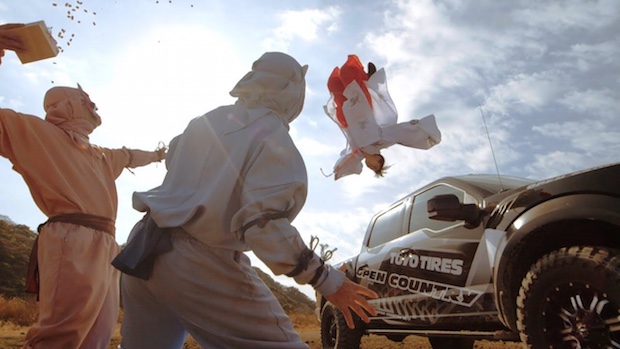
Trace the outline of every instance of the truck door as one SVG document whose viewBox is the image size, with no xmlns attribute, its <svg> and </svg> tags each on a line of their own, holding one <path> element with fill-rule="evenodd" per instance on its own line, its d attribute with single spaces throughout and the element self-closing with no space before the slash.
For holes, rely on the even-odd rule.
<svg viewBox="0 0 620 349">
<path fill-rule="evenodd" d="M 356 267 L 356 275 L 360 283 L 368 287 L 378 293 L 382 297 L 389 290 L 386 288 L 388 271 L 384 262 L 389 256 L 390 251 L 400 246 L 400 240 L 406 232 L 407 223 L 405 218 L 407 217 L 406 212 L 411 199 L 407 198 L 396 203 L 386 210 L 379 213 L 372 218 L 370 222 L 364 243 L 364 247 L 358 257 Z"/>
<path fill-rule="evenodd" d="M 464 316 L 483 316 L 490 313 L 495 314 L 493 301 L 485 304 L 485 292 L 490 289 L 489 285 L 467 285 L 468 275 L 483 232 L 482 226 L 471 229 L 465 228 L 463 222 L 452 222 L 429 220 L 426 202 L 437 195 L 446 194 L 455 194 L 462 203 L 466 200 L 474 200 L 463 191 L 450 185 L 439 184 L 415 194 L 403 201 L 403 225 L 400 236 L 372 249 L 372 234 L 367 253 L 371 255 L 381 254 L 381 265 L 377 268 L 370 268 L 366 273 L 370 279 L 380 277 L 381 288 L 374 285 L 375 291 L 380 292 L 380 298 L 376 303 L 376 308 L 384 315 L 384 321 L 396 324 L 414 323 L 428 326 L 462 320 Z M 380 228 L 380 216 L 377 222 Z M 374 260 L 367 256 L 366 260 Z"/>
</svg>

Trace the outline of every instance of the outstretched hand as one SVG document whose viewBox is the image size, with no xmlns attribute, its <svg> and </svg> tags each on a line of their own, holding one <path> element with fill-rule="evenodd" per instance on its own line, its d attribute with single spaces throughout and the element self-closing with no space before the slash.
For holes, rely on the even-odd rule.
<svg viewBox="0 0 620 349">
<path fill-rule="evenodd" d="M 4 55 L 4 49 L 15 50 L 21 50 L 25 49 L 25 45 L 20 37 L 10 30 L 16 28 L 24 26 L 24 24 L 5 24 L 0 26 L 0 65 L 1 63 L 1 59 Z"/>
<path fill-rule="evenodd" d="M 155 150 L 157 158 L 156 162 L 157 161 L 161 161 L 165 159 L 166 155 L 168 149 L 164 143 L 160 141 L 156 150 Z"/>
<path fill-rule="evenodd" d="M 336 292 L 325 298 L 341 311 L 349 328 L 353 329 L 355 326 L 351 310 L 357 314 L 366 324 L 370 321 L 369 314 L 373 316 L 377 315 L 375 308 L 370 304 L 365 296 L 373 299 L 379 296 L 373 291 L 363 286 L 357 284 L 348 279 L 345 279 L 342 285 Z"/>
<path fill-rule="evenodd" d="M 165 159 L 167 148 L 163 147 L 156 150 L 157 157 L 157 161 L 161 161 Z"/>
</svg>

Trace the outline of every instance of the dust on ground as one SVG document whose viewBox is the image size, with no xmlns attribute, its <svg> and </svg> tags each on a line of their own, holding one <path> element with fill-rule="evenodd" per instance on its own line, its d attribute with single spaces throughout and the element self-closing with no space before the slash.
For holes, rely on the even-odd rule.
<svg viewBox="0 0 620 349">
<path fill-rule="evenodd" d="M 394 342 L 383 336 L 373 335 L 363 336 L 360 349 L 432 349 L 427 339 L 423 337 L 415 336 L 409 336 L 401 342 Z M 0 348 L 5 349 L 21 349 L 23 345 L 23 340 L 28 328 L 9 325 L 0 326 Z M 309 328 L 298 328 L 297 330 L 301 337 L 308 345 L 310 349 L 322 349 L 321 345 L 319 328 L 311 327 Z M 521 349 L 524 347 L 520 343 L 482 340 L 475 342 L 474 349 Z M 108 349 L 117 349 L 121 339 L 119 329 L 117 328 Z M 192 338 L 188 338 L 182 349 L 202 349 Z"/>
</svg>

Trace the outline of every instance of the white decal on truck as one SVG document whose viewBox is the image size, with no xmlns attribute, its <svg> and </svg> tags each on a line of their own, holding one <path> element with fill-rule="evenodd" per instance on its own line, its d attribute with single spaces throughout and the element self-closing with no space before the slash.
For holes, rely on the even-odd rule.
<svg viewBox="0 0 620 349">
<path fill-rule="evenodd" d="M 383 314 L 406 321 L 416 320 L 421 321 L 428 322 L 432 324 L 436 322 L 441 314 L 448 312 L 449 307 L 454 307 L 447 303 L 439 302 L 435 300 L 423 300 L 399 297 L 393 297 L 369 301 L 377 311 L 379 314 Z"/>
<path fill-rule="evenodd" d="M 388 276 L 388 285 L 394 288 L 407 292 L 421 294 L 439 300 L 464 306 L 469 307 L 484 293 L 482 292 L 465 288 L 448 285 L 398 274 L 393 273 Z"/>
<path fill-rule="evenodd" d="M 385 284 L 385 282 L 387 278 L 387 272 L 385 271 L 366 268 L 361 268 L 357 270 L 357 277 L 363 279 L 367 279 L 373 282 L 380 284 Z"/>
<path fill-rule="evenodd" d="M 407 266 L 411 268 L 440 272 L 442 273 L 456 275 L 461 275 L 463 271 L 463 265 L 464 261 L 460 259 L 445 258 L 429 256 L 422 256 L 411 253 L 403 256 L 397 253 L 390 253 L 390 264 L 401 266 Z"/>
</svg>

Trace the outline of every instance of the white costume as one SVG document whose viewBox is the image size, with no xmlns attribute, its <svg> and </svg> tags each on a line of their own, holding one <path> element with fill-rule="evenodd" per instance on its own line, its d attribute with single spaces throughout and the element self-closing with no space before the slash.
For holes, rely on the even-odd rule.
<svg viewBox="0 0 620 349">
<path fill-rule="evenodd" d="M 293 277 L 300 284 L 312 284 L 318 292 L 327 295 L 334 293 L 344 281 L 344 274 L 323 263 L 319 256 L 310 251 L 291 222 L 305 203 L 307 191 L 307 179 L 305 165 L 288 132 L 290 123 L 301 111 L 304 99 L 306 67 L 302 67 L 291 57 L 281 53 L 267 53 L 254 63 L 252 70 L 231 90 L 231 95 L 238 98 L 236 104 L 218 108 L 191 121 L 185 131 L 171 145 L 166 161 L 168 172 L 161 186 L 148 191 L 134 194 L 134 209 L 148 211 L 159 227 L 172 227 L 172 250 L 157 257 L 149 281 L 123 275 L 122 292 L 124 315 L 122 326 L 122 347 L 128 349 L 181 348 L 188 331 L 204 348 L 307 348 L 294 330 L 291 323 L 273 294 L 257 275 L 243 251 L 252 250 L 276 275 L 283 274 Z"/>
<path fill-rule="evenodd" d="M 419 120 L 412 120 L 408 122 L 397 123 L 397 114 L 396 109 L 387 89 L 385 70 L 382 68 L 371 75 L 364 83 L 373 104 L 369 103 L 361 86 L 355 81 L 348 83 L 344 88 L 343 94 L 346 99 L 342 106 L 342 111 L 348 125 L 343 125 L 337 118 L 337 107 L 333 94 L 324 107 L 326 113 L 342 130 L 347 140 L 347 146 L 341 153 L 339 158 L 334 167 L 334 176 L 335 180 L 347 175 L 361 173 L 363 156 L 361 151 L 371 154 L 379 154 L 380 150 L 395 144 L 421 149 L 428 149 L 441 142 L 441 134 L 436 124 L 435 117 L 431 114 Z"/>
</svg>

